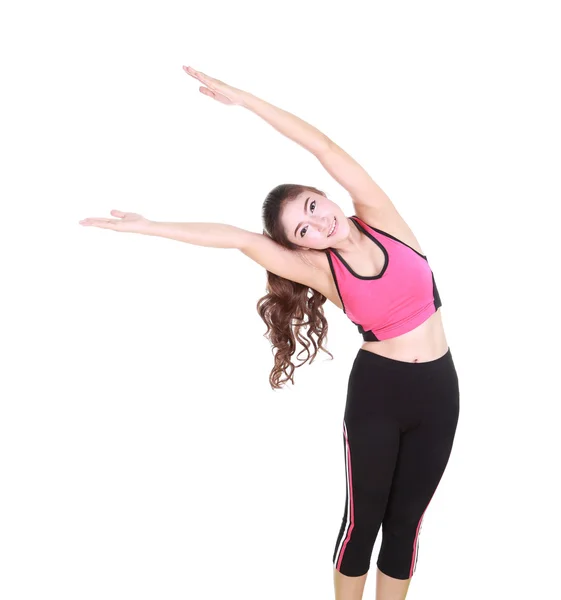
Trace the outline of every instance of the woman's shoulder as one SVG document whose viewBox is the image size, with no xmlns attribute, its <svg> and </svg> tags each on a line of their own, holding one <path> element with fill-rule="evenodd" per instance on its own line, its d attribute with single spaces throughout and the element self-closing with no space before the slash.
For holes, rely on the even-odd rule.
<svg viewBox="0 0 561 600">
<path fill-rule="evenodd" d="M 404 243 L 419 253 L 425 255 L 420 245 L 412 230 L 397 210 L 394 205 L 390 203 L 381 208 L 377 208 L 360 205 L 355 205 L 355 216 L 370 227 L 384 234 L 388 234 L 399 241 Z"/>
</svg>

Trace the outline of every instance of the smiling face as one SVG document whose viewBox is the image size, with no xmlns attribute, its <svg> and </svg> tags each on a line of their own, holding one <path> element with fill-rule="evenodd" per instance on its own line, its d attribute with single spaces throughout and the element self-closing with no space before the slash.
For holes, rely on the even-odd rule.
<svg viewBox="0 0 561 600">
<path fill-rule="evenodd" d="M 332 246 L 338 240 L 345 239 L 349 233 L 347 219 L 337 204 L 320 194 L 309 191 L 305 191 L 292 201 L 286 203 L 282 212 L 282 221 L 285 232 L 290 241 L 305 248 L 321 250 Z M 335 231 L 331 233 L 332 227 L 335 222 Z"/>
</svg>

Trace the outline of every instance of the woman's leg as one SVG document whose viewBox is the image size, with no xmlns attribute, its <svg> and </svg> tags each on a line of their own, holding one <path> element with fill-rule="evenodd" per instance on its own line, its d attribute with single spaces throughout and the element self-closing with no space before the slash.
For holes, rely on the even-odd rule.
<svg viewBox="0 0 561 600">
<path fill-rule="evenodd" d="M 372 364 L 372 353 L 360 349 L 354 362 L 349 379 L 343 426 L 343 437 L 346 495 L 344 514 L 336 541 L 333 557 L 335 596 L 336 600 L 361 600 L 370 564 L 372 552 L 386 509 L 399 448 L 399 425 L 393 409 L 396 374 Z"/>
<path fill-rule="evenodd" d="M 417 377 L 412 373 L 403 380 L 403 393 L 409 388 L 411 406 L 415 405 L 418 417 L 401 433 L 400 447 L 390 495 L 382 526 L 383 538 L 377 565 L 382 573 L 393 578 L 405 581 L 411 578 L 416 568 L 419 546 L 419 536 L 423 517 L 445 470 L 452 449 L 459 413 L 459 393 L 457 376 L 450 356 L 442 359 Z M 394 595 L 379 595 L 378 600 L 393 600 Z M 415 412 L 411 407 L 411 415 Z"/>
<path fill-rule="evenodd" d="M 382 523 L 390 491 L 392 478 L 397 459 L 399 438 L 399 428 L 392 419 L 379 415 L 344 421 L 343 439 L 344 443 L 346 496 L 344 514 L 335 546 L 333 557 L 335 596 L 336 600 L 361 600 L 373 549 L 377 535 Z"/>
<path fill-rule="evenodd" d="M 333 556 L 334 567 L 346 576 L 356 577 L 364 575 L 369 568 L 372 549 L 385 512 L 398 452 L 399 432 L 397 425 L 381 417 L 371 417 L 356 421 L 343 422 L 344 437 L 346 498 L 344 512 Z"/>
<path fill-rule="evenodd" d="M 335 596 L 336 600 L 362 600 L 365 585 L 368 573 L 357 577 L 348 577 L 342 574 L 334 568 L 334 578 Z M 400 580 L 389 577 L 377 569 L 376 590 L 376 600 L 405 600 L 410 580 Z"/>
<path fill-rule="evenodd" d="M 362 600 L 365 585 L 368 573 L 357 577 L 349 577 L 344 575 L 335 568 L 333 569 L 334 577 L 335 600 Z"/>
<path fill-rule="evenodd" d="M 442 475 L 449 457 L 458 417 L 459 401 L 457 378 L 450 353 L 430 363 L 407 363 L 386 358 L 361 350 L 358 354 L 350 374 L 343 436 L 345 455 L 346 489 L 345 509 L 333 557 L 336 600 L 361 600 L 370 564 L 372 550 L 381 524 L 384 536 L 378 561 L 377 586 L 377 600 L 403 600 L 407 592 L 417 556 L 420 521 Z"/>
<path fill-rule="evenodd" d="M 376 600 L 405 600 L 411 579 L 401 580 L 390 577 L 381 572 L 379 568 L 377 568 L 376 591 Z"/>
</svg>

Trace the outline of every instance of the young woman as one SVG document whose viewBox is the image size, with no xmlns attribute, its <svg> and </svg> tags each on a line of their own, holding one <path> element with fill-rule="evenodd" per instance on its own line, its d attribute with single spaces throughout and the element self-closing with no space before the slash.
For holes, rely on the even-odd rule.
<svg viewBox="0 0 561 600">
<path fill-rule="evenodd" d="M 313 361 L 328 331 L 322 307 L 327 298 L 341 308 L 358 329 L 363 341 L 350 372 L 343 424 L 346 489 L 345 508 L 333 555 L 335 600 L 361 600 L 373 549 L 380 526 L 383 534 L 377 565 L 377 600 L 404 600 L 417 562 L 419 536 L 423 515 L 442 477 L 451 452 L 459 414 L 459 390 L 456 369 L 444 334 L 440 311 L 441 301 L 431 268 L 415 236 L 386 195 L 360 165 L 325 135 L 299 118 L 252 95 L 185 66 L 186 73 L 204 84 L 199 91 L 223 104 L 246 107 L 282 133 L 314 154 L 332 177 L 350 193 L 356 213 L 347 219 L 339 207 L 315 187 L 287 184 L 278 186 L 267 195 L 263 207 L 263 235 L 225 224 L 201 223 L 166 223 L 150 221 L 140 215 L 113 210 L 116 219 L 88 218 L 80 224 L 163 237 L 214 248 L 236 248 L 267 269 L 268 294 L 258 301 L 258 312 L 268 326 L 269 339 L 277 350 L 269 382 L 274 389 L 293 378 L 294 365 L 290 361 L 297 340 L 309 351 L 309 342 L 299 334 L 305 324 L 314 347 Z"/>
</svg>

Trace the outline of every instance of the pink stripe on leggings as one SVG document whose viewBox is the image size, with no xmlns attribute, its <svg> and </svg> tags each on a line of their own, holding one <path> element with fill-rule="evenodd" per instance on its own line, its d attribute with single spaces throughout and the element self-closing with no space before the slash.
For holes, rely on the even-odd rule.
<svg viewBox="0 0 561 600">
<path fill-rule="evenodd" d="M 418 551 L 418 540 L 420 532 L 422 521 L 425 513 L 428 508 L 436 490 L 436 488 L 420 519 L 417 528 L 416 534 L 413 545 L 413 552 L 410 572 L 409 577 L 411 578 L 415 570 L 416 566 L 416 562 Z"/>
<path fill-rule="evenodd" d="M 348 488 L 350 512 L 350 526 L 348 530 L 346 538 L 340 553 L 339 559 L 337 563 L 337 570 L 340 570 L 340 567 L 346 546 L 350 539 L 351 533 L 354 527 L 354 505 L 352 489 L 352 473 L 351 462 L 350 447 L 347 433 L 346 424 L 344 424 L 344 430 L 346 445 L 347 472 L 348 476 Z"/>
<path fill-rule="evenodd" d="M 418 539 L 420 531 L 422 519 L 423 519 L 424 513 L 419 521 L 413 545 L 413 552 L 409 577 L 411 578 L 414 572 L 416 561 L 418 546 Z M 425 511 L 426 513 L 426 508 Z"/>
</svg>

